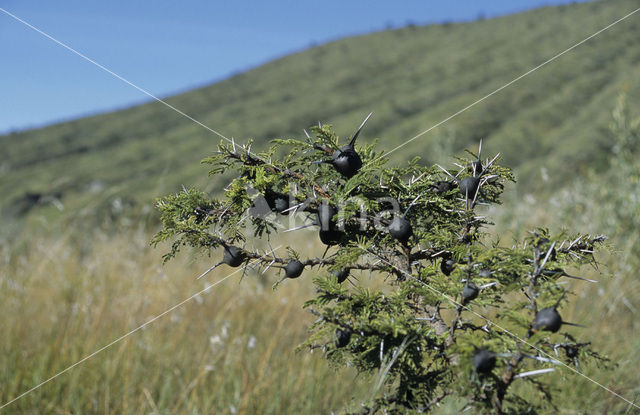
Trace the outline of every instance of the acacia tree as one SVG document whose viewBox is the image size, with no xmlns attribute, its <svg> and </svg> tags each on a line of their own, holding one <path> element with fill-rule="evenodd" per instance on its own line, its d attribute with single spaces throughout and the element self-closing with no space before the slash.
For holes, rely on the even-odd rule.
<svg viewBox="0 0 640 415">
<path fill-rule="evenodd" d="M 375 152 L 375 144 L 354 147 L 362 125 L 347 144 L 342 146 L 330 125 L 318 125 L 303 139 L 276 139 L 265 153 L 251 153 L 251 143 L 240 145 L 221 142 L 217 152 L 203 161 L 211 166 L 210 175 L 237 173 L 218 199 L 193 188 L 158 200 L 162 227 L 152 242 L 173 241 L 165 260 L 173 258 L 184 245 L 222 256 L 219 264 L 259 271 L 274 270 L 285 278 L 312 277 L 317 294 L 303 305 L 317 317 L 302 348 L 321 349 L 326 358 L 338 366 L 350 365 L 362 372 L 377 373 L 372 398 L 362 404 L 355 413 L 427 413 L 449 395 L 466 401 L 467 406 L 477 411 L 500 413 L 534 413 L 554 407 L 554 399 L 544 373 L 562 366 L 576 367 L 584 360 L 604 361 L 586 341 L 578 340 L 560 315 L 570 295 L 560 280 L 573 277 L 564 271 L 569 267 L 595 263 L 593 247 L 605 238 L 601 236 L 550 234 L 546 229 L 534 229 L 525 240 L 506 246 L 485 230 L 491 223 L 477 211 L 484 205 L 498 204 L 505 183 L 514 180 L 510 169 L 497 164 L 500 157 L 482 160 L 480 152 L 456 159 L 455 168 L 421 166 L 417 157 L 400 167 L 389 167 L 384 153 Z M 318 255 L 307 258 L 290 246 L 284 252 L 271 249 L 272 243 L 283 231 L 283 222 L 291 227 L 303 220 L 318 233 Z M 530 383 L 541 399 L 523 388 L 513 388 L 516 382 Z M 254 248 L 262 240 L 264 249 Z"/>
</svg>

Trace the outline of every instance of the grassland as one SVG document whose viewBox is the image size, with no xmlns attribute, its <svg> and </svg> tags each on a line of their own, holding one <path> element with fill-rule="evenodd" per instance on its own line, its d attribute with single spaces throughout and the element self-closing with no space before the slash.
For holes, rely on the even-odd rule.
<svg viewBox="0 0 640 415">
<path fill-rule="evenodd" d="M 275 61 L 210 86 L 167 98 L 167 102 L 225 135 L 241 141 L 255 137 L 258 150 L 269 138 L 302 135 L 302 129 L 321 121 L 334 124 L 342 137 L 352 133 L 367 112 L 375 111 L 362 137 L 363 142 L 379 137 L 382 147 L 388 151 L 631 11 L 637 4 L 632 0 L 613 0 L 543 8 L 512 16 L 460 24 L 439 24 L 422 27 L 413 26 L 338 40 Z M 220 138 L 159 103 L 155 102 L 132 108 L 0 137 L 4 157 L 0 164 L 0 212 L 15 219 L 35 207 L 39 214 L 59 218 L 59 207 L 73 216 L 88 204 L 98 204 L 105 215 L 115 202 L 124 206 L 149 207 L 157 193 L 178 190 L 182 184 L 200 183 L 215 191 L 222 182 L 204 179 L 199 161 L 214 150 Z M 540 167 L 545 167 L 556 184 L 589 167 L 606 168 L 606 154 L 611 148 L 607 128 L 609 111 L 620 91 L 628 88 L 631 101 L 639 103 L 640 19 L 631 17 L 393 154 L 395 162 L 419 155 L 428 163 L 440 160 L 442 146 L 457 152 L 484 139 L 487 151 L 502 151 L 506 164 L 517 168 L 522 186 L 540 182 Z"/>
<path fill-rule="evenodd" d="M 311 296 L 310 284 L 284 284 L 275 294 L 271 288 L 273 277 L 248 276 L 240 283 L 241 273 L 234 273 L 231 277 L 79 366 L 64 374 L 5 409 L 6 413 L 57 413 L 61 414 L 114 413 L 154 413 L 158 414 L 203 413 L 235 414 L 328 413 L 349 403 L 353 393 L 364 392 L 366 387 L 355 382 L 355 373 L 348 371 L 334 372 L 321 358 L 320 353 L 296 352 L 296 347 L 304 338 L 311 317 L 301 309 L 303 300 Z M 2 246 L 0 309 L 4 317 L 0 322 L 2 357 L 0 364 L 0 401 L 5 402 L 216 282 L 231 274 L 232 270 L 223 266 L 204 279 L 196 280 L 196 276 L 210 266 L 206 260 L 184 259 L 161 268 L 161 251 L 150 249 L 146 232 L 131 232 L 117 238 L 97 232 L 82 238 L 68 234 L 61 237 L 31 237 L 18 247 Z"/>
<path fill-rule="evenodd" d="M 0 246 L 0 311 L 4 317 L 0 322 L 2 357 L 0 361 L 0 402 L 8 401 L 190 297 L 194 298 L 7 407 L 7 413 L 109 414 L 114 413 L 192 414 L 204 413 L 235 414 L 329 413 L 359 406 L 373 388 L 373 380 L 348 370 L 331 369 L 321 357 L 321 352 L 294 351 L 303 340 L 312 317 L 301 308 L 304 301 L 312 296 L 309 271 L 300 280 L 288 281 L 274 292 L 270 286 L 278 277 L 273 271 L 263 276 L 250 273 L 242 280 L 239 272 L 203 293 L 202 289 L 230 275 L 233 270 L 222 266 L 200 281 L 194 278 L 210 266 L 212 259 L 186 256 L 161 267 L 161 251 L 149 248 L 149 231 L 132 229 L 117 236 L 99 231 L 89 234 L 68 233 L 32 235 L 17 244 Z M 569 328 L 570 333 L 593 341 L 595 348 L 609 356 L 615 366 L 578 368 L 603 385 L 632 400 L 640 393 L 636 364 L 640 358 L 639 325 L 636 316 L 640 302 L 640 283 L 635 276 L 637 249 L 625 252 L 599 253 L 598 258 L 606 265 L 601 276 L 593 269 L 579 275 L 599 278 L 598 285 L 571 282 L 569 287 L 576 295 L 563 311 L 564 319 L 585 324 L 586 328 Z M 587 380 L 565 369 L 543 376 L 557 386 L 559 414 L 632 413 L 627 404 Z M 560 224 L 533 203 L 500 213 L 502 238 L 508 242 L 511 235 L 528 228 L 521 215 L 536 217 L 536 223 L 558 228 Z M 449 398 L 436 414 L 458 414 L 465 403 Z M 315 249 L 315 241 L 303 237 L 291 240 L 300 248 Z"/>
</svg>

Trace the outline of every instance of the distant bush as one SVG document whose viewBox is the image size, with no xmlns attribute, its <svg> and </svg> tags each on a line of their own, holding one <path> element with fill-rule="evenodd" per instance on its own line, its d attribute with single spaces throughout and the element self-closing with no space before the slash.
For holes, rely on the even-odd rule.
<svg viewBox="0 0 640 415">
<path fill-rule="evenodd" d="M 554 196 L 551 200 L 559 215 L 567 220 L 591 231 L 605 229 L 633 254 L 640 253 L 638 242 L 640 225 L 640 164 L 638 160 L 640 153 L 640 116 L 632 116 L 627 101 L 627 96 L 623 93 L 619 97 L 612 113 L 612 120 L 610 125 L 611 153 L 609 157 L 609 169 L 604 172 L 588 171 L 586 177 L 574 179 L 572 184 Z M 631 255 L 629 259 L 634 261 L 638 255 Z"/>
</svg>

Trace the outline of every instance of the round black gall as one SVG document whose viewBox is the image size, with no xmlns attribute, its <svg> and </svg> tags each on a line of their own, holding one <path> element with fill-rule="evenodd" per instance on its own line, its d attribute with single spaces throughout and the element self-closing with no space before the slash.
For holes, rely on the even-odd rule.
<svg viewBox="0 0 640 415">
<path fill-rule="evenodd" d="M 554 307 L 549 307 L 538 311 L 535 317 L 532 326 L 534 329 L 544 331 L 549 331 L 554 333 L 558 331 L 562 325 L 562 318 Z"/>
<path fill-rule="evenodd" d="M 441 271 L 447 276 L 448 276 L 452 273 L 455 268 L 456 263 L 454 260 L 450 259 L 444 259 L 444 257 L 441 263 Z"/>
<path fill-rule="evenodd" d="M 463 196 L 467 197 L 470 199 L 474 199 L 479 186 L 480 181 L 480 177 L 468 177 L 463 179 L 459 182 L 459 186 L 460 192 Z"/>
<path fill-rule="evenodd" d="M 241 265 L 245 261 L 246 257 L 245 252 L 240 248 L 230 245 L 232 246 L 225 247 L 222 262 L 232 267 L 237 267 Z"/>
<path fill-rule="evenodd" d="M 395 216 L 388 228 L 390 233 L 394 238 L 403 243 L 406 243 L 411 236 L 413 232 L 412 227 L 409 221 L 399 216 Z"/>
<path fill-rule="evenodd" d="M 325 230 L 321 229 L 319 232 L 319 237 L 323 244 L 330 246 L 337 245 L 341 240 L 344 235 L 343 231 L 335 230 Z"/>
<path fill-rule="evenodd" d="M 335 344 L 337 348 L 341 348 L 346 346 L 349 344 L 351 336 L 351 332 L 350 331 L 339 328 L 337 329 L 336 330 L 336 335 Z"/>
<path fill-rule="evenodd" d="M 285 278 L 287 278 L 294 279 L 299 277 L 302 273 L 304 269 L 304 266 L 300 261 L 296 260 L 291 260 L 285 267 Z"/>
<path fill-rule="evenodd" d="M 362 161 L 360 157 L 353 147 L 348 145 L 334 152 L 331 162 L 334 167 L 339 173 L 347 178 L 350 178 L 358 172 L 362 166 Z"/>
<path fill-rule="evenodd" d="M 491 371 L 495 367 L 496 359 L 495 355 L 491 352 L 485 349 L 480 349 L 476 351 L 473 357 L 473 365 L 476 371 L 480 373 L 487 373 Z"/>
<path fill-rule="evenodd" d="M 462 296 L 463 304 L 465 304 L 475 299 L 478 295 L 480 290 L 476 285 L 471 282 L 469 282 L 464 287 L 462 292 Z"/>
<path fill-rule="evenodd" d="M 348 268 L 344 268 L 346 269 L 336 270 L 331 272 L 331 275 L 337 278 L 337 282 L 340 283 L 344 282 L 350 274 L 350 270 Z"/>
</svg>

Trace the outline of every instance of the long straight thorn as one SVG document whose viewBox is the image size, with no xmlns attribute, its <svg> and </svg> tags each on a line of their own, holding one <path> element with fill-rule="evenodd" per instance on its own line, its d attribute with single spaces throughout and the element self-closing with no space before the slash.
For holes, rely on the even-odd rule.
<svg viewBox="0 0 640 415">
<path fill-rule="evenodd" d="M 498 284 L 498 282 L 493 282 L 489 283 L 482 285 L 479 287 L 477 287 L 481 290 Z"/>
<path fill-rule="evenodd" d="M 296 209 L 305 204 L 303 202 L 288 208 L 282 211 L 282 213 L 288 212 L 292 210 Z"/>
<path fill-rule="evenodd" d="M 372 111 L 364 120 L 360 126 L 354 134 L 349 144 L 350 147 L 354 147 L 356 139 L 366 123 L 373 113 Z"/>
<path fill-rule="evenodd" d="M 501 153 L 497 153 L 484 167 L 481 173 L 481 175 L 484 175 L 489 169 L 493 163 L 497 160 Z"/>
<path fill-rule="evenodd" d="M 554 248 L 556 244 L 556 242 L 554 241 L 549 249 L 546 254 L 545 258 L 544 258 L 542 263 L 540 266 L 540 270 L 541 272 L 544 268 Z"/>
<path fill-rule="evenodd" d="M 441 166 L 437 164 L 436 165 L 436 166 L 446 173 L 448 176 L 457 181 L 458 180 L 457 177 L 454 176 L 444 168 Z"/>
<path fill-rule="evenodd" d="M 285 233 L 302 229 L 312 226 L 315 226 L 315 224 L 311 223 L 313 224 L 309 224 L 303 225 L 283 231 L 283 233 Z"/>
<path fill-rule="evenodd" d="M 209 273 L 215 268 L 224 263 L 221 260 L 220 262 L 214 265 L 208 269 L 195 279 L 197 279 L 198 280 L 203 277 Z"/>
<path fill-rule="evenodd" d="M 563 276 L 565 276 L 569 278 L 581 280 L 593 283 L 598 283 L 598 281 L 596 280 L 589 279 L 581 277 L 579 277 L 571 275 L 564 273 L 563 272 Z"/>
<path fill-rule="evenodd" d="M 275 262 L 276 262 L 275 257 L 267 266 L 262 272 L 261 274 L 263 275 Z"/>
<path fill-rule="evenodd" d="M 542 369 L 525 372 L 519 374 L 514 376 L 514 380 L 516 378 L 522 378 L 535 375 L 547 373 L 555 371 L 555 368 L 549 368 L 545 369 Z"/>
</svg>

